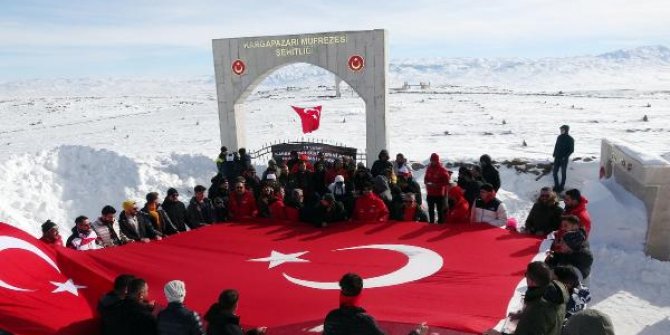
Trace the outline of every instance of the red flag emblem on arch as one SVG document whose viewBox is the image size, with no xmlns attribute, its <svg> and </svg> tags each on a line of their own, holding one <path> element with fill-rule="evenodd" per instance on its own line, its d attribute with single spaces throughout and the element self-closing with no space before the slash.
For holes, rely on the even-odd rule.
<svg viewBox="0 0 670 335">
<path fill-rule="evenodd" d="M 306 134 L 307 133 L 311 133 L 319 128 L 322 106 L 308 107 L 305 108 L 301 107 L 292 106 L 296 113 L 300 116 L 302 125 L 302 132 Z"/>
</svg>

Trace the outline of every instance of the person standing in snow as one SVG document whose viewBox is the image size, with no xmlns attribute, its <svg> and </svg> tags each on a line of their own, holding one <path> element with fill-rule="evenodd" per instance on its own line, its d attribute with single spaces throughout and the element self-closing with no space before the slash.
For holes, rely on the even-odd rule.
<svg viewBox="0 0 670 335">
<path fill-rule="evenodd" d="M 494 187 L 490 184 L 483 184 L 480 189 L 480 197 L 475 202 L 471 212 L 470 222 L 477 223 L 486 223 L 500 227 L 505 227 L 507 223 L 507 213 L 505 205 L 500 200 L 496 198 Z"/>
<path fill-rule="evenodd" d="M 485 154 L 480 157 L 481 176 L 485 182 L 491 184 L 496 192 L 500 189 L 501 185 L 500 175 L 498 171 L 493 164 L 492 159 L 488 154 Z"/>
<path fill-rule="evenodd" d="M 441 224 L 445 222 L 445 211 L 447 208 L 447 202 L 446 200 L 450 178 L 449 172 L 441 165 L 439 155 L 436 153 L 432 153 L 430 157 L 430 163 L 426 170 L 424 180 L 427 195 L 426 200 L 428 207 L 429 223 L 435 223 L 435 211 L 437 211 L 437 223 Z"/>
<path fill-rule="evenodd" d="M 574 139 L 569 134 L 569 125 L 562 125 L 560 128 L 560 134 L 557 138 L 553 153 L 554 160 L 553 167 L 554 191 L 561 193 L 563 191 L 566 183 L 567 166 L 569 161 L 569 157 L 574 151 Z M 559 184 L 558 172 L 560 168 L 562 171 L 561 175 L 562 179 Z"/>
</svg>

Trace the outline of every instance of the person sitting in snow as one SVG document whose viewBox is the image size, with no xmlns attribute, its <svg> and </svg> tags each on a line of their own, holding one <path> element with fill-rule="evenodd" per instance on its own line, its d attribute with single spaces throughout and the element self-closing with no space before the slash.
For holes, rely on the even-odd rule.
<svg viewBox="0 0 670 335">
<path fill-rule="evenodd" d="M 51 246 L 58 246 L 62 247 L 63 245 L 62 238 L 59 232 L 57 224 L 56 224 L 50 220 L 47 220 L 41 225 L 42 235 L 39 240 Z"/>
<path fill-rule="evenodd" d="M 565 192 L 564 200 L 565 204 L 565 215 L 574 215 L 578 217 L 582 228 L 584 228 L 587 238 L 591 229 L 591 219 L 586 207 L 588 203 L 588 201 L 581 193 L 578 189 L 572 189 Z"/>
<path fill-rule="evenodd" d="M 199 335 L 206 335 L 202 323 L 198 313 L 191 310 L 184 305 L 184 300 L 186 295 L 185 282 L 178 280 L 172 280 L 164 285 L 164 292 L 166 300 L 168 304 L 166 308 L 158 313 L 157 318 L 158 335 L 174 335 L 178 334 Z"/>
<path fill-rule="evenodd" d="M 268 327 L 261 327 L 245 330 L 240 326 L 240 317 L 236 314 L 238 309 L 239 295 L 238 291 L 234 289 L 227 289 L 220 294 L 216 303 L 212 304 L 206 313 L 204 317 L 208 324 L 207 331 L 207 335 L 261 335 L 266 333 Z"/>
<path fill-rule="evenodd" d="M 119 215 L 119 224 L 121 232 L 130 239 L 146 243 L 153 239 L 160 240 L 162 236 L 160 232 L 156 231 L 153 227 L 147 214 L 140 211 L 139 210 L 134 200 L 125 200 L 122 205 L 123 210 Z"/>
<path fill-rule="evenodd" d="M 304 202 L 304 195 L 302 189 L 297 188 L 292 190 L 290 194 L 287 198 L 285 202 L 285 211 L 287 220 L 294 222 L 305 221 L 306 219 L 306 210 Z"/>
<path fill-rule="evenodd" d="M 410 166 L 408 164 L 407 160 L 402 153 L 398 153 L 396 156 L 396 160 L 393 164 L 393 169 L 394 175 L 399 176 L 406 176 L 411 177 L 412 175 L 412 170 Z"/>
<path fill-rule="evenodd" d="M 428 218 L 427 214 L 416 201 L 416 196 L 412 193 L 404 193 L 402 196 L 402 204 L 396 208 L 393 212 L 393 219 L 398 221 L 419 222 L 428 222 Z"/>
<path fill-rule="evenodd" d="M 487 183 L 480 187 L 480 196 L 475 202 L 471 211 L 470 222 L 477 223 L 486 223 L 500 227 L 506 227 L 508 218 L 506 208 L 503 202 L 496 198 L 495 190 L 493 186 Z"/>
<path fill-rule="evenodd" d="M 246 189 L 245 183 L 239 181 L 235 186 L 234 192 L 230 195 L 229 202 L 229 213 L 231 220 L 236 220 L 252 218 L 257 216 L 258 210 L 255 199 L 251 191 Z"/>
<path fill-rule="evenodd" d="M 132 275 L 126 274 L 121 274 L 114 279 L 113 290 L 107 293 L 100 298 L 97 306 L 97 310 L 101 318 L 101 333 L 104 335 L 110 335 L 123 334 L 123 325 L 120 324 L 119 320 L 121 312 L 121 308 L 127 295 L 129 283 L 136 278 Z"/>
<path fill-rule="evenodd" d="M 361 194 L 365 184 L 368 183 L 372 183 L 373 179 L 372 175 L 363 162 L 359 162 L 356 166 L 356 170 L 353 177 L 354 190 L 358 196 Z"/>
<path fill-rule="evenodd" d="M 400 188 L 400 192 L 404 194 L 405 193 L 410 193 L 414 194 L 417 205 L 421 206 L 423 203 L 421 188 L 418 182 L 414 178 L 410 172 L 410 174 L 406 173 L 402 173 L 397 176 L 397 180 L 396 185 Z"/>
<path fill-rule="evenodd" d="M 470 215 L 469 208 L 469 204 L 466 198 L 465 198 L 463 189 L 456 184 L 453 184 L 449 189 L 448 197 L 449 207 L 448 205 L 447 223 L 465 223 L 469 222 Z"/>
<path fill-rule="evenodd" d="M 332 193 L 327 193 L 322 198 L 320 202 L 315 207 L 313 213 L 313 224 L 318 227 L 325 227 L 331 223 L 345 221 L 347 218 L 347 214 L 343 204 L 335 199 Z"/>
<path fill-rule="evenodd" d="M 123 245 L 131 241 L 120 230 L 115 218 L 116 210 L 113 206 L 107 205 L 102 208 L 100 217 L 91 224 L 91 228 L 95 231 L 101 243 L 101 247 L 109 247 Z"/>
<path fill-rule="evenodd" d="M 582 285 L 582 280 L 579 276 L 579 270 L 571 266 L 558 266 L 553 269 L 554 276 L 565 285 L 570 296 L 570 298 L 566 305 L 566 321 L 573 315 L 585 309 L 591 300 L 591 296 L 588 287 Z"/>
<path fill-rule="evenodd" d="M 392 163 L 389 161 L 390 157 L 388 152 L 386 149 L 382 149 L 378 155 L 378 159 L 373 164 L 370 170 L 372 177 L 376 177 L 378 175 L 383 173 L 387 169 L 392 169 L 393 167 Z"/>
<path fill-rule="evenodd" d="M 75 226 L 72 230 L 72 235 L 67 239 L 66 246 L 69 248 L 77 250 L 92 250 L 99 249 L 98 241 L 98 237 L 94 230 L 91 227 L 89 220 L 86 216 L 80 216 L 75 219 Z"/>
<path fill-rule="evenodd" d="M 361 293 L 363 289 L 363 280 L 358 274 L 352 273 L 346 273 L 339 281 L 340 290 L 339 307 L 333 310 L 328 313 L 323 324 L 323 335 L 381 335 L 386 334 L 379 327 L 372 316 L 366 313 L 366 310 L 361 307 Z M 428 327 L 424 322 L 408 334 L 413 335 L 425 335 L 428 331 Z"/>
<path fill-rule="evenodd" d="M 146 205 L 142 208 L 142 212 L 148 214 L 152 224 L 156 230 L 160 232 L 164 236 L 175 234 L 179 232 L 175 225 L 174 225 L 169 217 L 158 201 L 159 196 L 157 192 L 151 192 L 146 195 Z"/>
<path fill-rule="evenodd" d="M 285 191 L 283 187 L 279 187 L 274 194 L 274 198 L 270 199 L 269 208 L 270 218 L 274 220 L 287 220 L 288 218 L 286 212 L 286 207 L 284 201 L 285 195 Z"/>
<path fill-rule="evenodd" d="M 580 273 L 583 278 L 587 279 L 590 273 L 593 260 L 593 255 L 586 240 L 586 236 L 583 228 L 576 231 L 570 231 L 566 233 L 558 244 L 556 249 L 550 252 L 545 261 L 549 266 L 553 268 L 560 265 L 565 265 L 574 266 Z"/>
<path fill-rule="evenodd" d="M 383 200 L 373 193 L 372 189 L 373 187 L 371 183 L 366 183 L 363 187 L 362 193 L 356 200 L 354 208 L 353 217 L 354 220 L 363 221 L 388 221 L 389 212 Z"/>
<path fill-rule="evenodd" d="M 552 191 L 550 187 L 543 187 L 537 200 L 534 204 L 525 222 L 525 232 L 539 236 L 544 236 L 553 231 L 557 230 L 559 227 L 563 210 L 559 205 L 557 200 L 556 193 Z"/>
<path fill-rule="evenodd" d="M 516 313 L 511 313 L 509 319 L 517 322 L 516 328 L 512 335 L 560 335 L 565 315 L 565 308 L 569 295 L 565 287 L 561 282 L 551 279 L 551 270 L 542 261 L 536 261 L 528 264 L 525 275 L 528 288 L 524 296 L 524 305 L 522 310 Z M 484 335 L 501 335 L 502 333 L 493 329 L 484 332 Z"/>
<path fill-rule="evenodd" d="M 187 215 L 192 227 L 200 227 L 214 222 L 213 206 L 211 200 L 205 196 L 206 187 L 197 184 L 194 188 L 194 195 L 191 199 L 187 208 Z"/>
</svg>

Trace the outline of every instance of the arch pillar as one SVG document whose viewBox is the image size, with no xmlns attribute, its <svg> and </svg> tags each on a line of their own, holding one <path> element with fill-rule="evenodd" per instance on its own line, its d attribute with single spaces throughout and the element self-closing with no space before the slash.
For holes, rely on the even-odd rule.
<svg viewBox="0 0 670 335">
<path fill-rule="evenodd" d="M 381 149 L 388 149 L 387 123 L 387 72 L 388 64 L 387 53 L 386 30 L 376 30 L 328 32 L 312 34 L 216 39 L 212 41 L 221 135 L 221 143 L 234 150 L 246 145 L 244 126 L 243 103 L 258 84 L 277 68 L 293 63 L 302 62 L 321 67 L 333 73 L 355 90 L 366 104 L 366 149 L 367 162 L 370 166 Z"/>
</svg>

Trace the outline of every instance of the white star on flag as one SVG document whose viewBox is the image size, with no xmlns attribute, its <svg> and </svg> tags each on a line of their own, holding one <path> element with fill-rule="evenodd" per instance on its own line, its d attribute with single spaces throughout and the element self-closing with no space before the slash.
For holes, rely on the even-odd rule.
<svg viewBox="0 0 670 335">
<path fill-rule="evenodd" d="M 307 251 L 286 254 L 273 250 L 272 249 L 270 257 L 251 259 L 248 261 L 259 262 L 269 262 L 269 267 L 267 268 L 272 268 L 280 265 L 284 263 L 297 262 L 309 262 L 309 260 L 298 258 L 301 256 L 309 252 Z"/>
<path fill-rule="evenodd" d="M 73 280 L 72 279 L 68 279 L 67 281 L 62 283 L 58 282 L 50 281 L 52 284 L 56 286 L 56 288 L 51 292 L 53 293 L 68 292 L 76 296 L 78 296 L 78 289 L 86 288 L 86 286 L 83 286 L 74 284 Z"/>
</svg>

